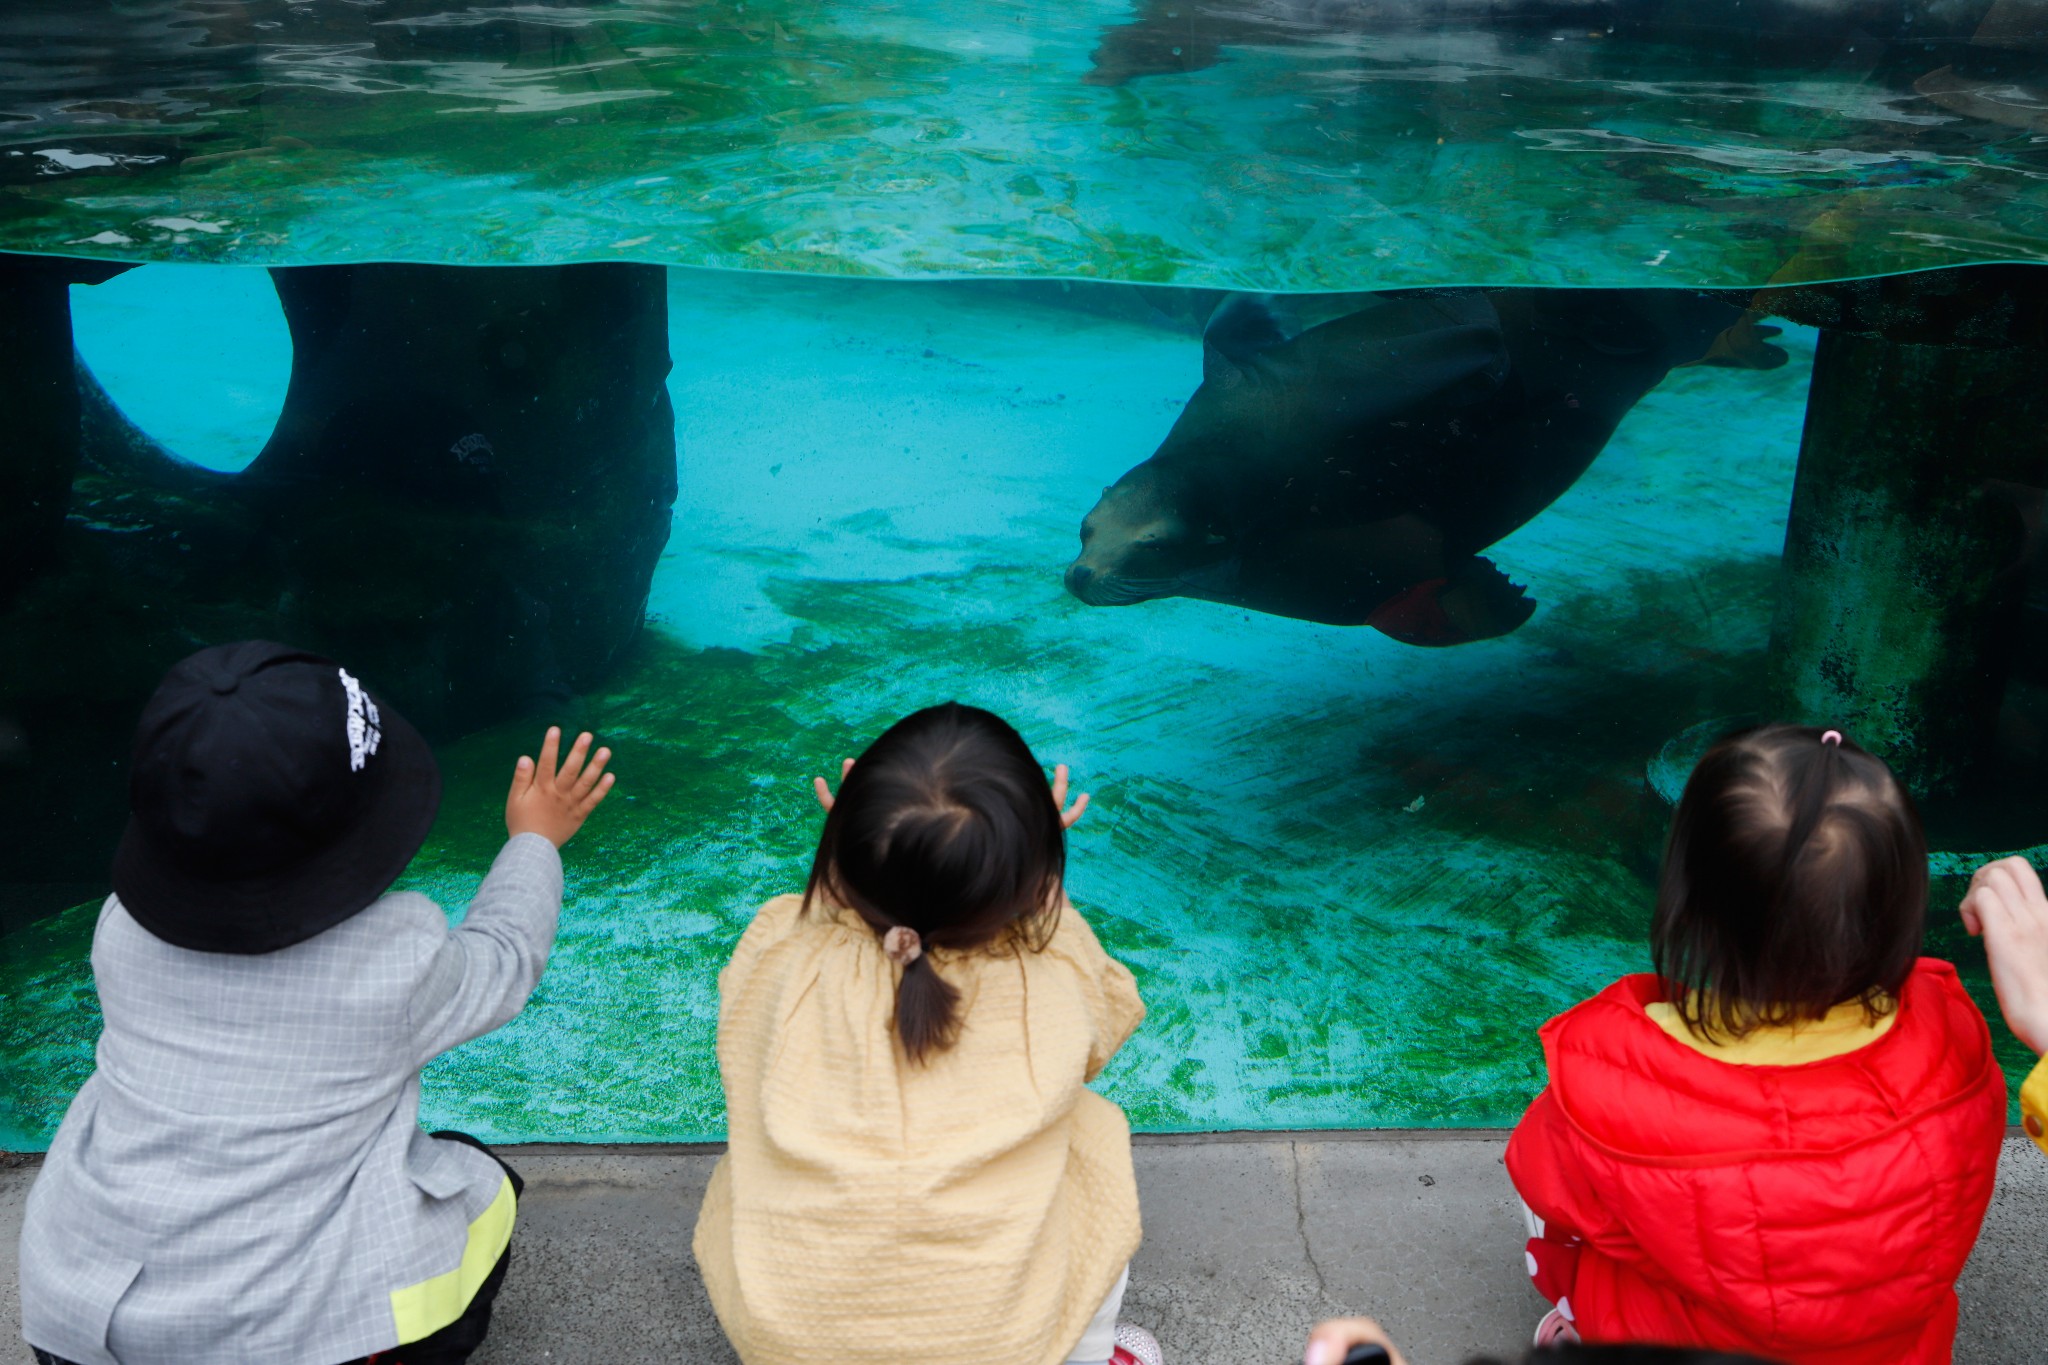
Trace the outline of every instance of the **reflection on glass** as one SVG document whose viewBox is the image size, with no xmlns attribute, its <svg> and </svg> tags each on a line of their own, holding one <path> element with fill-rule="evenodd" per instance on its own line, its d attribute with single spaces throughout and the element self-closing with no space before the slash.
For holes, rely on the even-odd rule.
<svg viewBox="0 0 2048 1365">
<path fill-rule="evenodd" d="M 2039 256 L 2048 22 L 2034 0 L 1757 0 L 1735 14 L 1716 0 L 1142 0 L 1135 13 L 1085 16 L 1066 5 L 955 0 L 828 6 L 801 0 L 652 1 L 503 7 L 420 0 L 341 6 L 183 0 L 134 14 L 34 0 L 0 16 L 0 247 L 124 258 L 284 263 L 405 259 L 497 263 L 618 258 L 833 273 L 1063 276 L 1295 290 L 1446 284 L 1750 285 Z"/>
</svg>

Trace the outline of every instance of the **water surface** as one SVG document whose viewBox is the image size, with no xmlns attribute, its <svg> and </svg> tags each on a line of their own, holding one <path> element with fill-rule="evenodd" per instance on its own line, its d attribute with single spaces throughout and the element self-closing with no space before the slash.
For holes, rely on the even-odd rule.
<svg viewBox="0 0 2048 1365">
<path fill-rule="evenodd" d="M 1137 6 L 1045 0 L 657 0 L 492 6 L 401 0 L 311 6 L 264 0 L 169 0 L 122 6 L 34 0 L 0 17 L 0 248 L 121 258 L 279 264 L 396 260 L 505 264 L 612 259 L 836 274 L 1058 276 L 1287 290 L 1483 283 L 1752 286 L 1992 261 L 2041 261 L 2048 234 L 2048 111 L 2033 33 L 2001 33 L 1983 4 L 1501 4 L 1144 0 Z"/>
</svg>

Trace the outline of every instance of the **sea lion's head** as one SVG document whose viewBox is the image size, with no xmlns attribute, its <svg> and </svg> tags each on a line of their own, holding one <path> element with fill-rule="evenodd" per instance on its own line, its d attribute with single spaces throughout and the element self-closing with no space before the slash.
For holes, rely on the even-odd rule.
<svg viewBox="0 0 2048 1365">
<path fill-rule="evenodd" d="M 1213 597 L 1228 593 L 1236 577 L 1238 551 L 1221 517 L 1205 508 L 1182 481 L 1163 475 L 1149 462 L 1134 469 L 1109 488 L 1085 518 L 1080 529 L 1081 551 L 1065 573 L 1067 591 L 1091 606 L 1119 606 L 1167 596 Z"/>
</svg>

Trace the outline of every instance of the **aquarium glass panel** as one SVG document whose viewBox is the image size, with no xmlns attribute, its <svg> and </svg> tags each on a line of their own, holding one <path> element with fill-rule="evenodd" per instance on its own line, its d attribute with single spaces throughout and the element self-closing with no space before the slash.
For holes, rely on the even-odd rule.
<svg viewBox="0 0 2048 1365">
<path fill-rule="evenodd" d="M 1625 973 L 1644 970 L 1662 844 L 1690 766 L 1717 736 L 1767 718 L 1836 725 L 1893 764 L 1919 803 L 1931 840 L 1928 952 L 1953 959 L 1996 1020 L 1982 956 L 1953 915 L 1969 870 L 1994 853 L 2048 858 L 2048 580 L 2041 569 L 2048 464 L 2048 8 L 2024 1 L 1790 0 L 1758 5 L 1602 0 L 1142 0 L 1077 7 L 975 0 L 291 4 L 234 0 L 26 4 L 0 14 L 0 822 L 0 1150 L 43 1147 L 91 1063 L 98 1016 L 87 953 L 126 812 L 129 735 L 162 670 L 204 644 L 276 638 L 340 659 L 429 736 L 446 780 L 438 824 L 402 881 L 459 914 L 502 839 L 503 782 L 547 722 L 590 728 L 617 751 L 618 792 L 571 846 L 560 942 L 528 1010 L 428 1069 L 426 1119 L 495 1140 L 688 1141 L 720 1138 L 715 976 L 758 903 L 803 886 L 820 821 L 809 785 L 907 711 L 949 698 L 997 710 L 1093 798 L 1070 840 L 1069 893 L 1144 990 L 1149 1019 L 1099 1083 L 1144 1131 L 1510 1125 L 1543 1082 L 1540 1023 Z M 1993 1022 L 2015 1079 L 2032 1060 Z"/>
</svg>

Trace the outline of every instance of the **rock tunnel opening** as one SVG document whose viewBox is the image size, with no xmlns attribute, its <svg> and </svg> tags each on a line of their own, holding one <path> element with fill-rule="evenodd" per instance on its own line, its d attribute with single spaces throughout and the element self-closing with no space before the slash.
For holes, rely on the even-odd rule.
<svg viewBox="0 0 2048 1365">
<path fill-rule="evenodd" d="M 74 284 L 69 291 L 74 340 L 80 361 L 121 414 L 177 458 L 213 472 L 239 473 L 268 442 L 283 409 L 291 368 L 292 345 L 284 314 L 269 272 L 258 268 L 193 265 L 152 266 L 129 270 L 97 284 Z M 165 329 L 165 318 L 176 318 L 175 329 Z"/>
</svg>

